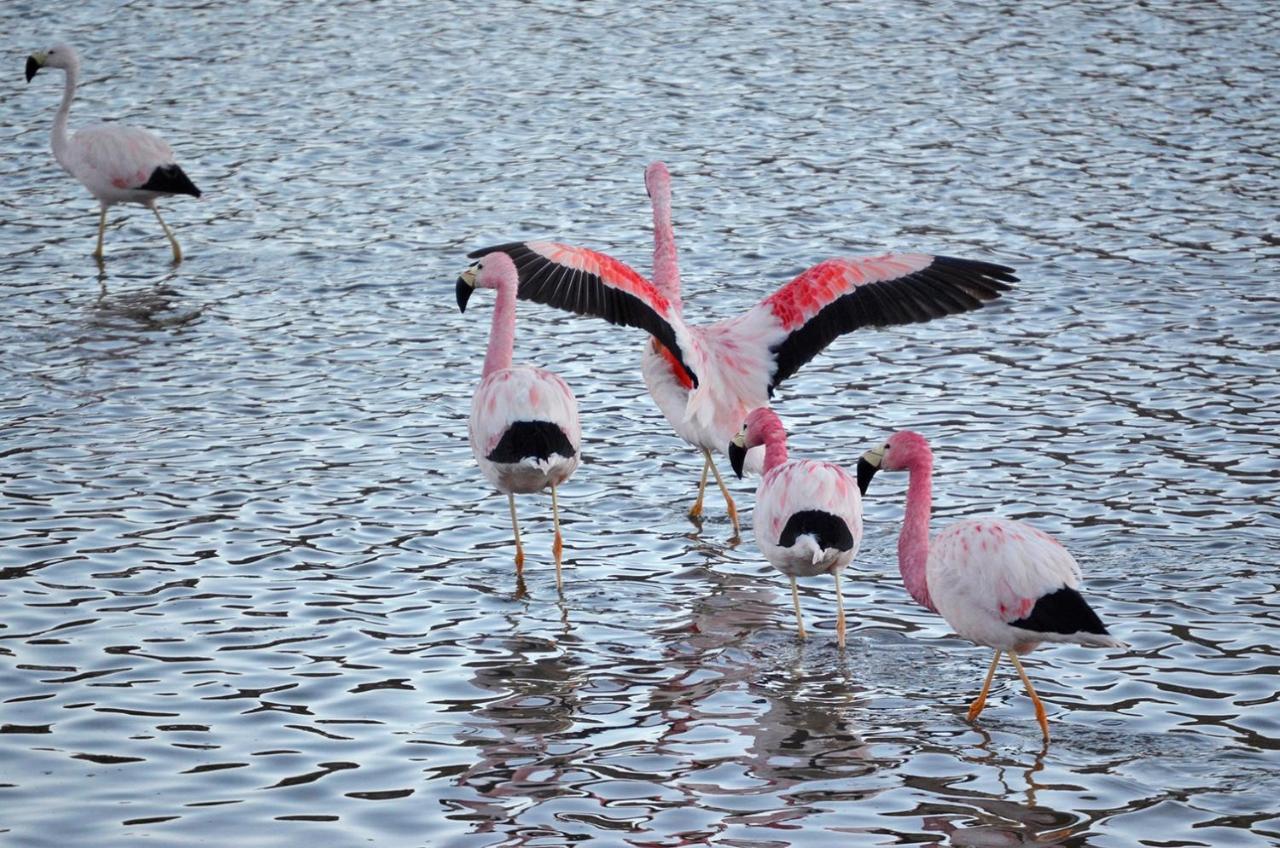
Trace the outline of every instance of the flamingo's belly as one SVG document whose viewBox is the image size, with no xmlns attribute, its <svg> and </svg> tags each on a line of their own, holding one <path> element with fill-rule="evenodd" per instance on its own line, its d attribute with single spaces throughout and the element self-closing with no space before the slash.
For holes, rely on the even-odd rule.
<svg viewBox="0 0 1280 848">
<path fill-rule="evenodd" d="M 690 392 L 668 357 L 664 356 L 654 340 L 645 345 L 641 364 L 643 377 L 650 394 L 674 431 L 691 446 L 724 453 L 730 440 L 739 432 L 749 411 L 741 402 L 722 402 L 717 405 L 714 417 L 709 427 L 692 417 L 685 418 Z M 744 470 L 753 474 L 759 474 L 763 466 L 764 448 L 760 446 L 748 451 Z M 704 379 L 714 379 L 714 374 L 708 374 Z"/>
</svg>

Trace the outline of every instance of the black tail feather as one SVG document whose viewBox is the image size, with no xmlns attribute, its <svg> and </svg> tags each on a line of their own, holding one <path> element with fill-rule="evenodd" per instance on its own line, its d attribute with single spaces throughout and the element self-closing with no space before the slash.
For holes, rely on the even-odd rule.
<svg viewBox="0 0 1280 848">
<path fill-rule="evenodd" d="M 177 164 L 158 166 L 152 173 L 146 183 L 138 188 L 142 189 L 170 194 L 187 194 L 197 198 L 201 196 L 201 192 L 186 175 Z"/>
<path fill-rule="evenodd" d="M 1085 633 L 1109 635 L 1104 625 L 1079 592 L 1065 586 L 1038 599 L 1028 616 L 1008 623 L 1012 626 L 1037 632 L 1062 634 Z"/>
<path fill-rule="evenodd" d="M 832 548 L 843 551 L 853 549 L 853 538 L 850 529 L 842 519 L 831 513 L 818 510 L 803 510 L 792 514 L 783 529 L 779 541 L 780 546 L 786 548 L 792 547 L 800 535 L 812 535 L 823 550 Z"/>
<path fill-rule="evenodd" d="M 567 458 L 575 456 L 576 451 L 561 427 L 554 423 L 546 421 L 517 421 L 510 425 L 486 459 L 498 463 L 515 463 L 528 459 L 547 460 L 553 453 Z"/>
</svg>

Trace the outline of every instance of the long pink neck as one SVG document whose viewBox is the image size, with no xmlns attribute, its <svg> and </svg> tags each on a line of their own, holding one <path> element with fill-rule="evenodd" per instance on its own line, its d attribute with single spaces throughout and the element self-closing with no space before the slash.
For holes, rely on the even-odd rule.
<svg viewBox="0 0 1280 848">
<path fill-rule="evenodd" d="M 670 196 L 666 192 L 658 191 L 653 199 L 654 245 L 653 273 L 655 286 L 673 305 L 677 313 L 682 312 L 681 287 L 677 254 L 671 217 Z"/>
<path fill-rule="evenodd" d="M 787 462 L 788 458 L 785 429 L 776 416 L 771 416 L 769 420 L 762 422 L 761 441 L 765 446 L 765 456 L 763 464 L 763 471 L 767 472 Z"/>
<path fill-rule="evenodd" d="M 929 528 L 931 509 L 931 491 L 932 455 L 926 448 L 922 455 L 918 455 L 909 467 L 909 477 L 904 520 L 898 543 L 899 564 L 901 576 L 910 595 L 919 603 L 932 611 L 936 610 L 929 593 L 927 582 L 927 565 L 929 550 Z"/>
<path fill-rule="evenodd" d="M 63 98 L 55 116 L 52 134 L 52 148 L 56 159 L 64 169 L 70 171 L 67 155 L 69 142 L 68 133 L 68 122 L 69 112 L 77 87 L 79 68 L 78 62 L 73 61 L 65 70 L 64 93 Z"/>
<path fill-rule="evenodd" d="M 494 372 L 510 368 L 512 363 L 515 331 L 516 291 L 517 281 L 513 278 L 502 280 L 498 286 L 496 302 L 491 325 L 490 336 L 482 376 L 487 377 Z"/>
</svg>

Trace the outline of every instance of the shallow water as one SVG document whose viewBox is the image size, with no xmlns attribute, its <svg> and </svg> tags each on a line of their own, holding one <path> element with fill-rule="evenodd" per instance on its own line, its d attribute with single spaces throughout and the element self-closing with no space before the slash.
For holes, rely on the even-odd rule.
<svg viewBox="0 0 1280 848">
<path fill-rule="evenodd" d="M 557 845 L 584 840 L 632 846 L 893 844 L 1250 846 L 1280 843 L 1278 551 L 1277 158 L 1280 21 L 1267 5 L 947 4 L 742 6 L 721 14 L 693 4 L 291 4 L 88 3 L 57 11 L 24 2 L 0 7 L 13 72 L 0 92 L 0 263 L 5 294 L 0 346 L 0 843 L 18 845 Z M 489 493 L 472 462 L 464 429 L 487 335 L 487 292 L 461 317 L 451 287 L 469 249 L 514 238 L 553 237 L 606 250 L 646 271 L 651 233 L 641 172 L 656 157 L 671 165 L 688 316 L 727 317 L 826 255 L 918 248 L 1016 265 L 1019 288 L 980 313 L 843 339 L 779 390 L 795 453 L 849 462 L 897 427 L 920 429 L 935 442 L 937 522 L 990 509 L 1054 532 L 1082 562 L 1092 603 L 1130 651 L 1044 648 L 1026 663 L 1049 707 L 1054 740 L 1045 751 L 1021 685 L 1006 671 L 978 724 L 963 720 L 988 658 L 906 597 L 893 565 L 903 481 L 876 480 L 863 547 L 845 582 L 850 646 L 835 650 L 831 581 L 803 581 L 810 640 L 797 644 L 787 590 L 748 537 L 736 545 L 716 495 L 700 528 L 686 518 L 700 463 L 667 430 L 639 380 L 640 335 L 522 303 L 519 355 L 552 366 L 575 387 L 582 411 L 586 460 L 561 497 L 569 561 L 563 600 L 555 595 L 546 497 L 521 502 L 529 564 L 517 592 L 505 500 Z M 206 197 L 163 204 L 188 256 L 178 268 L 145 209 L 113 209 L 103 271 L 90 259 L 97 207 L 51 160 L 47 133 L 62 85 L 56 71 L 21 84 L 25 53 L 60 38 L 76 43 L 86 63 L 72 126 L 110 115 L 162 131 Z M 732 483 L 749 526 L 751 482 Z"/>
</svg>

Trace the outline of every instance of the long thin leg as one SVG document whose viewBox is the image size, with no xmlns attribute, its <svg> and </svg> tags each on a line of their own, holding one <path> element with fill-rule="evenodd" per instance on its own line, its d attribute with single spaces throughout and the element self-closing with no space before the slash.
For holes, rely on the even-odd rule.
<svg viewBox="0 0 1280 848">
<path fill-rule="evenodd" d="M 806 635 L 803 623 L 798 595 L 796 580 L 794 574 L 790 579 L 794 607 L 797 619 L 798 631 L 798 638 L 805 639 Z"/>
<path fill-rule="evenodd" d="M 105 228 L 107 220 L 107 208 L 105 205 L 101 207 L 99 225 L 97 245 L 96 249 L 93 255 L 97 260 L 102 261 L 104 257 L 104 240 Z"/>
<path fill-rule="evenodd" d="M 972 722 L 977 718 L 985 706 L 987 695 L 995 673 L 1001 653 L 999 650 L 996 650 L 981 691 L 977 698 L 972 702 L 967 715 L 967 719 Z"/>
<path fill-rule="evenodd" d="M 1013 662 L 1034 704 L 1037 719 L 1042 729 L 1044 740 L 1047 744 L 1050 737 L 1047 716 L 1043 705 L 1016 654 L 1010 651 L 1008 655 Z"/>
<path fill-rule="evenodd" d="M 521 575 L 524 561 L 524 556 L 517 516 L 515 502 L 513 493 L 509 493 L 508 497 L 511 517 L 512 521 L 516 548 L 515 560 L 517 575 Z"/>
<path fill-rule="evenodd" d="M 558 592 L 562 592 L 561 560 L 562 560 L 563 543 L 558 516 L 558 505 L 557 494 L 555 484 L 550 484 L 553 513 L 553 523 L 555 528 L 553 550 L 556 568 L 556 583 Z"/>
<path fill-rule="evenodd" d="M 696 518 L 700 516 L 703 508 L 704 495 L 708 478 L 708 470 L 712 467 L 713 461 L 711 457 L 710 451 L 704 448 L 702 451 L 704 455 L 704 463 L 697 498 L 695 502 L 689 511 L 690 518 Z"/>
<path fill-rule="evenodd" d="M 728 512 L 732 523 L 733 531 L 735 537 L 739 536 L 739 523 L 735 504 L 715 464 L 711 459 L 709 451 L 707 455 L 711 470 L 726 502 Z"/>
<path fill-rule="evenodd" d="M 175 265 L 182 261 L 182 252 L 176 239 L 161 216 L 157 207 L 153 205 L 151 208 L 163 228 L 164 232 L 171 244 L 173 253 L 173 261 Z"/>
<path fill-rule="evenodd" d="M 840 570 L 834 570 L 835 585 L 837 605 L 837 631 L 838 645 L 842 650 L 845 646 L 845 638 L 846 624 L 843 606 L 843 600 L 841 587 Z"/>
</svg>

